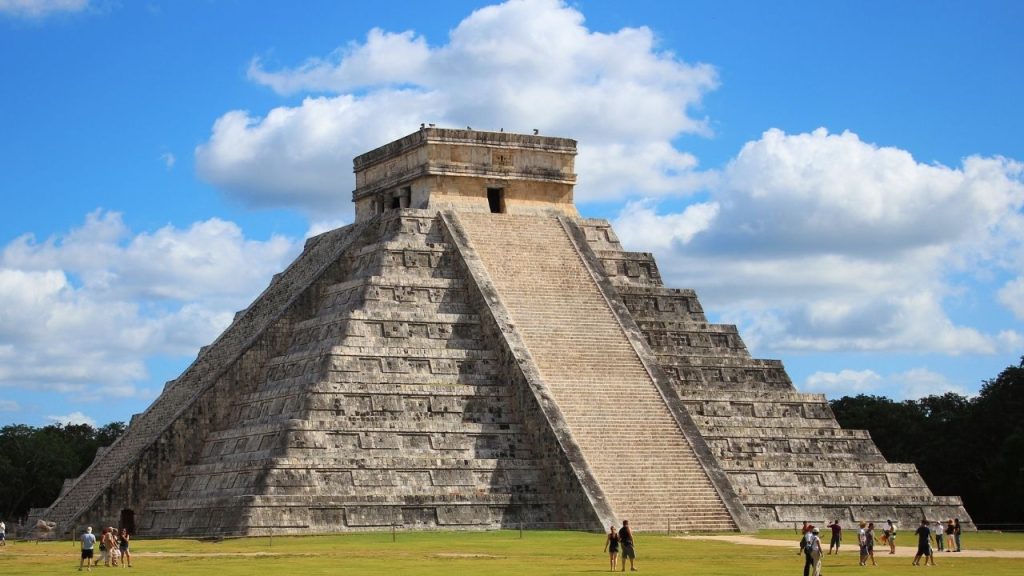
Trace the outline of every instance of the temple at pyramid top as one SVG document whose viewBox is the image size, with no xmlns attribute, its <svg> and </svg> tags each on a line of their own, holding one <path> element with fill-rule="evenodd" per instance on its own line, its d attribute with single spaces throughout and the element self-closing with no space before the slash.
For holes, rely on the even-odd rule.
<svg viewBox="0 0 1024 576">
<path fill-rule="evenodd" d="M 357 223 L 394 209 L 455 209 L 463 211 L 522 214 L 553 212 L 576 216 L 577 212 L 573 203 L 574 169 L 577 142 L 573 139 L 485 131 L 423 127 L 418 131 L 354 158 L 356 188 L 353 192 Z"/>
</svg>

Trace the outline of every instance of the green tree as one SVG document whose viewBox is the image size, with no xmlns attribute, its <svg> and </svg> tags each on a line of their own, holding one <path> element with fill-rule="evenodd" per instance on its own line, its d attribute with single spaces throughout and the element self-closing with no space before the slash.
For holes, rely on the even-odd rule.
<svg viewBox="0 0 1024 576">
<path fill-rule="evenodd" d="M 116 422 L 97 429 L 85 424 L 73 425 L 52 425 L 39 428 L 23 425 L 13 425 L 0 428 L 0 499 L 0 518 L 21 518 L 33 507 L 45 507 L 52 503 L 58 495 L 65 479 L 77 477 L 92 463 L 98 447 L 108 445 L 125 429 L 124 423 Z"/>
</svg>

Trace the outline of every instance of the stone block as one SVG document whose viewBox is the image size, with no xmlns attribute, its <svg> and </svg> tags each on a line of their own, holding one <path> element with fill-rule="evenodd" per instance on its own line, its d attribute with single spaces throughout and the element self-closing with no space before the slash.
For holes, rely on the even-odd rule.
<svg viewBox="0 0 1024 576">
<path fill-rule="evenodd" d="M 491 520 L 490 508 L 482 506 L 467 506 L 438 506 L 436 511 L 437 515 L 438 525 L 443 526 L 454 526 L 485 525 L 490 524 Z"/>
<path fill-rule="evenodd" d="M 393 526 L 400 517 L 398 515 L 400 509 L 394 506 L 351 506 L 345 508 L 345 517 L 347 526 L 352 527 L 372 527 Z"/>
</svg>

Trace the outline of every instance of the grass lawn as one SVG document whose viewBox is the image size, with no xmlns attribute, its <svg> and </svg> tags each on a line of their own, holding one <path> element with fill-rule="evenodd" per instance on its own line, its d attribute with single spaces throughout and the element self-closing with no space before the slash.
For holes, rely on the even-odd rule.
<svg viewBox="0 0 1024 576">
<path fill-rule="evenodd" d="M 399 532 L 395 543 L 390 533 L 368 533 L 322 536 L 230 539 L 216 544 L 191 540 L 132 540 L 133 566 L 130 573 L 220 576 L 251 576 L 256 573 L 312 576 L 344 573 L 362 575 L 428 575 L 483 574 L 487 576 L 602 573 L 608 571 L 608 556 L 602 552 L 604 535 L 575 532 L 524 532 L 521 540 L 518 530 L 485 532 Z M 637 541 L 638 567 L 643 574 L 671 574 L 747 576 L 796 575 L 802 570 L 802 558 L 796 555 L 796 538 L 792 549 L 680 539 L 663 535 L 640 534 Z M 824 572 L 828 576 L 877 572 L 890 576 L 917 574 L 924 570 L 954 574 L 1019 575 L 1024 573 L 1024 558 L 975 558 L 939 555 L 937 568 L 910 567 L 908 558 L 878 557 L 879 568 L 861 568 L 852 549 L 839 557 L 826 557 Z M 0 549 L 0 572 L 3 576 L 62 574 L 78 571 L 78 544 L 66 541 L 41 543 L 14 542 Z M 966 534 L 965 543 L 977 548 L 1024 550 L 1024 535 Z M 791 532 L 769 531 L 762 536 L 786 539 L 792 536 Z M 93 571 L 103 574 L 115 569 L 100 566 Z"/>
</svg>

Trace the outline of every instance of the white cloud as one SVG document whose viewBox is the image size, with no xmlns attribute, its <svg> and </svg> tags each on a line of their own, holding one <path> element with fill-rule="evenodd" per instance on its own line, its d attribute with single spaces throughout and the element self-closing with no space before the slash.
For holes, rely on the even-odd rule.
<svg viewBox="0 0 1024 576">
<path fill-rule="evenodd" d="M 0 412 L 17 412 L 21 410 L 21 406 L 18 402 L 10 400 L 0 400 Z"/>
<path fill-rule="evenodd" d="M 95 428 L 96 424 L 94 419 L 87 416 L 78 410 L 67 415 L 61 416 L 50 415 L 45 418 L 52 423 L 66 425 L 75 425 L 86 424 Z"/>
<path fill-rule="evenodd" d="M 31 236 L 18 237 L 0 250 L 0 386 L 74 393 L 98 387 L 127 397 L 149 397 L 153 392 L 134 387 L 147 378 L 146 360 L 159 355 L 179 356 L 194 353 L 199 346 L 210 343 L 230 322 L 235 310 L 243 308 L 299 250 L 299 242 L 276 236 L 264 241 L 247 240 L 235 224 L 216 219 L 195 223 L 185 230 L 167 226 L 156 231 L 133 234 L 116 213 L 98 211 L 88 215 L 83 225 L 62 236 L 38 242 Z"/>
<path fill-rule="evenodd" d="M 998 300 L 1008 309 L 1012 312 L 1017 319 L 1024 320 L 1024 276 L 1020 276 L 1006 284 L 998 291 Z"/>
<path fill-rule="evenodd" d="M 78 12 L 83 10 L 89 5 L 89 0 L 0 0 L 0 14 L 6 14 L 14 17 L 32 19 L 40 19 L 54 14 L 68 12 Z"/>
<path fill-rule="evenodd" d="M 924 368 L 914 368 L 909 370 L 883 376 L 872 370 L 842 370 L 838 372 L 816 372 L 810 375 L 800 388 L 802 391 L 824 393 L 831 399 L 847 396 L 854 396 L 862 394 L 888 397 L 896 400 L 919 399 L 928 396 L 936 396 L 951 392 L 966 396 L 963 387 L 952 383 L 943 375 Z"/>
<path fill-rule="evenodd" d="M 833 398 L 846 395 L 875 394 L 881 389 L 884 382 L 882 377 L 877 373 L 871 370 L 856 371 L 852 370 L 843 370 L 839 372 L 816 372 L 810 375 L 801 389 L 806 392 L 814 392 L 823 393 Z"/>
<path fill-rule="evenodd" d="M 715 202 L 690 204 L 679 214 L 658 215 L 652 202 L 648 201 L 628 202 L 620 213 L 618 219 L 622 224 L 615 227 L 621 242 L 625 245 L 643 245 L 648 250 L 666 250 L 689 243 L 695 235 L 707 229 L 716 218 L 720 208 Z"/>
<path fill-rule="evenodd" d="M 760 140 L 748 143 L 709 186 L 710 198 L 679 213 L 658 214 L 654 204 L 627 205 L 615 223 L 626 248 L 655 251 L 667 285 L 697 288 L 707 308 L 719 311 L 725 321 L 740 324 L 747 344 L 761 351 L 824 350 L 859 350 L 989 354 L 1006 350 L 1015 333 L 996 335 L 953 322 L 943 305 L 964 289 L 955 278 L 967 271 L 981 276 L 987 270 L 1006 270 L 1024 260 L 1021 208 L 1024 204 L 1023 164 L 1003 158 L 968 157 L 959 168 L 917 163 L 907 151 L 864 143 L 854 133 L 830 134 L 821 129 L 808 134 L 791 135 L 769 129 Z M 1001 299 L 1009 306 L 1017 300 L 1014 283 L 1005 288 Z"/>
<path fill-rule="evenodd" d="M 172 170 L 176 162 L 176 157 L 171 152 L 166 152 L 160 155 L 160 159 L 164 164 L 167 170 Z"/>
<path fill-rule="evenodd" d="M 709 133 L 705 119 L 693 115 L 705 93 L 717 86 L 716 71 L 708 65 L 689 65 L 670 52 L 659 51 L 654 34 L 648 28 L 625 28 L 608 34 L 587 29 L 581 13 L 557 0 L 512 0 L 477 10 L 450 32 L 447 45 L 431 46 L 412 31 L 393 33 L 373 29 L 364 43 L 351 43 L 322 59 L 312 59 L 292 70 L 268 71 L 258 58 L 250 64 L 249 77 L 284 94 L 307 92 L 332 94 L 305 98 L 299 106 L 280 106 L 261 116 L 235 109 L 216 120 L 209 141 L 196 148 L 197 169 L 202 177 L 249 204 L 261 206 L 297 206 L 313 213 L 349 214 L 353 184 L 351 157 L 414 131 L 422 122 L 529 133 L 535 127 L 543 134 L 571 134 L 579 139 L 577 199 L 604 200 L 630 195 L 684 194 L 703 184 L 694 157 L 673 147 L 672 140 L 685 133 Z"/>
</svg>

